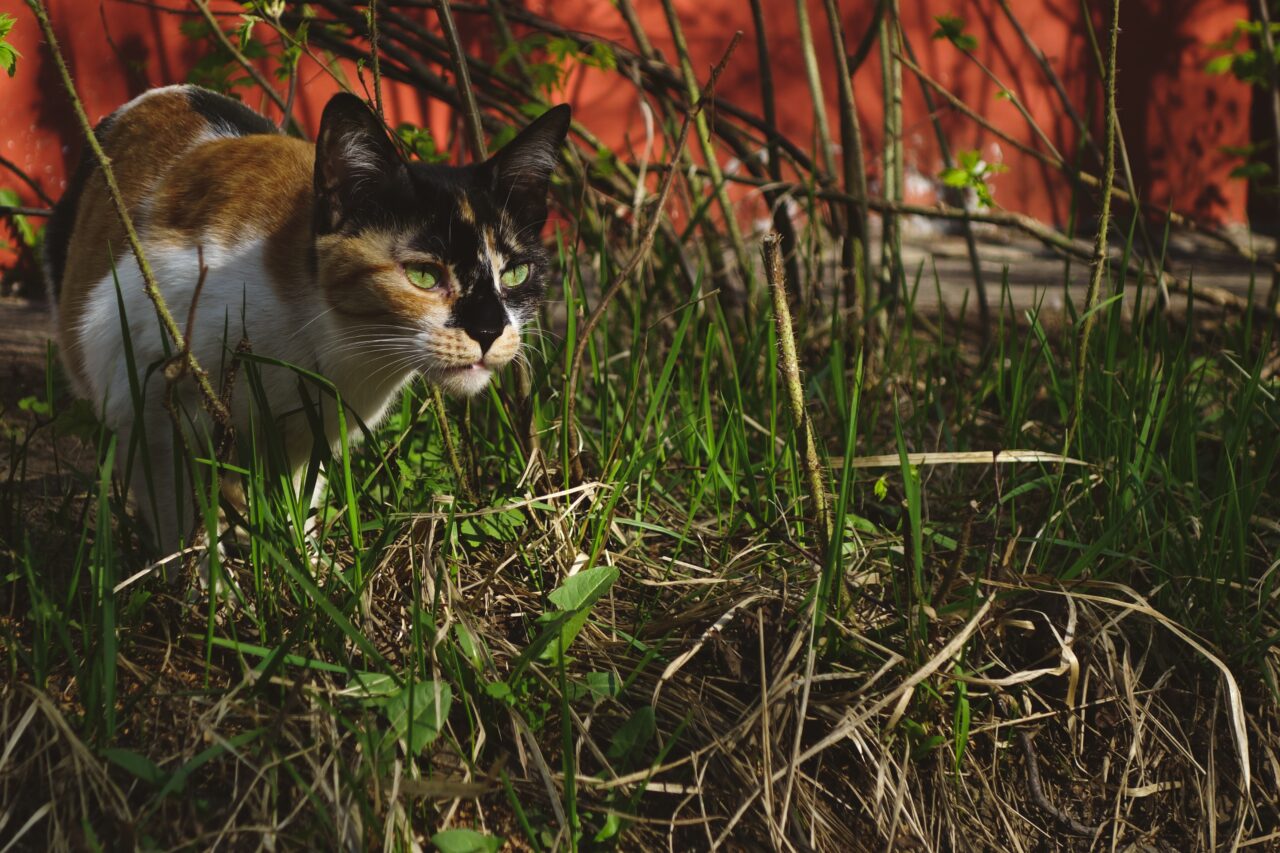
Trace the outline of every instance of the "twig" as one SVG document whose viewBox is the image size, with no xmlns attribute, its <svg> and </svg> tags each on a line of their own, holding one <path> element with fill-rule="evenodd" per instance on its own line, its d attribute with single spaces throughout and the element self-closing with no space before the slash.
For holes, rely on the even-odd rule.
<svg viewBox="0 0 1280 853">
<path fill-rule="evenodd" d="M 869 196 L 859 199 L 838 190 L 820 189 L 813 192 L 816 197 L 826 200 L 838 201 L 861 200 L 875 212 L 949 220 L 968 220 L 1019 230 L 1060 254 L 1088 261 L 1093 261 L 1094 253 L 1091 245 L 1072 238 L 1053 227 L 1029 215 L 1013 211 L 995 210 L 971 211 L 947 205 L 920 205 L 891 201 L 881 196 Z M 1166 273 L 1165 280 L 1168 286 L 1177 292 L 1190 293 L 1196 298 L 1218 306 L 1242 312 L 1255 311 L 1280 319 L 1280 311 L 1253 304 L 1246 299 L 1221 287 L 1197 283 L 1193 289 L 1181 279 Z M 763 187 L 764 182 L 744 176 L 730 176 L 728 182 Z M 794 183 L 785 183 L 779 186 L 788 192 L 809 192 L 810 188 Z M 1136 276 L 1142 273 L 1140 269 L 1125 267 L 1124 274 Z M 654 164 L 649 167 L 657 172 L 669 168 L 664 164 Z"/>
<path fill-rule="evenodd" d="M 479 111 L 469 72 L 469 65 L 455 26 L 450 9 L 449 0 L 436 0 L 435 6 L 441 23 L 457 77 L 458 89 L 464 105 L 464 118 L 473 155 L 480 160 L 487 159 L 487 148 Z"/>
<path fill-rule="evenodd" d="M 1118 41 L 1120 0 L 1113 0 L 1113 13 L 1110 31 L 1110 42 L 1104 82 L 1104 173 L 1102 183 L 1103 189 L 1098 220 L 1092 272 L 1088 288 L 1083 316 L 1078 338 L 1075 392 L 1075 406 L 1072 428 L 1067 431 L 1067 447 L 1083 418 L 1084 384 L 1087 365 L 1089 340 L 1097 318 L 1096 310 L 1104 272 L 1108 265 L 1107 252 L 1107 238 L 1110 225 L 1110 209 L 1116 162 L 1115 127 L 1116 58 Z"/>
<path fill-rule="evenodd" d="M 25 216 L 48 217 L 53 214 L 53 210 L 49 208 L 43 208 L 20 206 L 0 205 L 0 216 L 21 215 Z"/>
<path fill-rule="evenodd" d="M 824 0 L 827 21 L 833 42 L 840 107 L 840 129 L 842 149 L 844 191 L 862 198 L 867 196 L 865 155 L 840 15 L 836 0 Z M 845 309 L 849 312 L 857 334 L 850 355 L 856 352 L 861 334 L 861 314 L 865 309 L 865 293 L 858 293 L 870 278 L 867 257 L 868 218 L 866 204 L 854 201 L 846 204 L 847 233 L 843 235 L 841 263 L 844 280 Z M 768 61 L 762 58 L 762 65 Z"/>
<path fill-rule="evenodd" d="M 1017 734 L 1024 756 L 1027 790 L 1036 806 L 1051 816 L 1065 829 L 1072 834 L 1084 836 L 1095 836 L 1102 825 L 1089 826 L 1083 823 L 1053 804 L 1046 795 L 1039 770 L 1037 757 L 1031 737 L 1025 726 L 1018 728 Z"/>
<path fill-rule="evenodd" d="M 901 202 L 904 196 L 903 153 L 902 79 L 902 62 L 893 42 L 900 26 L 898 0 L 891 0 L 880 22 L 880 40 L 884 101 L 882 181 L 886 197 L 895 202 Z M 880 294 L 881 299 L 896 302 L 904 298 L 905 281 L 901 265 L 901 222 L 896 213 L 891 211 L 883 216 Z"/>
<path fill-rule="evenodd" d="M 213 388 L 207 375 L 187 346 L 184 335 L 178 327 L 162 295 L 118 186 L 108 158 L 100 144 L 77 93 L 42 0 L 24 0 L 36 18 L 59 73 L 64 88 L 71 102 L 84 136 L 98 164 L 117 214 L 142 274 L 144 290 L 151 301 L 162 324 L 178 351 L 186 353 L 187 369 L 194 378 L 203 397 L 205 407 L 220 425 L 230 422 L 230 413 Z"/>
<path fill-rule="evenodd" d="M 40 200 L 49 207 L 53 207 L 55 203 L 53 199 L 23 170 L 14 163 L 0 154 L 0 166 L 2 166 L 11 172 L 27 185 Z"/>
<path fill-rule="evenodd" d="M 442 393 L 437 385 L 430 383 L 429 387 L 446 451 L 458 482 L 465 498 L 470 501 L 474 500 L 475 494 L 469 474 L 462 464 L 453 436 Z"/>
<path fill-rule="evenodd" d="M 807 0 L 796 0 L 796 13 L 801 52 L 813 107 L 813 115 L 820 161 L 829 175 L 836 175 L 833 149 L 822 84 L 807 8 Z"/>
<path fill-rule="evenodd" d="M 588 347 L 590 337 L 601 321 L 607 307 L 650 251 L 678 170 L 667 169 L 662 180 L 654 209 L 639 246 L 605 291 L 580 332 L 578 344 L 574 352 L 566 385 L 566 408 L 564 428 L 574 479 L 581 480 L 583 476 L 581 464 L 576 448 L 576 431 L 574 417 L 578 383 L 585 353 Z M 705 96 L 700 98 L 687 110 L 673 149 L 672 163 L 679 159 L 687 142 L 691 124 L 708 102 Z M 712 70 L 703 92 L 713 91 L 715 84 L 741 39 L 742 34 L 739 30 L 734 35 L 720 60 Z"/>
<path fill-rule="evenodd" d="M 368 8 L 371 64 L 374 84 L 374 103 L 376 115 L 385 124 L 385 117 L 382 97 L 378 23 L 377 0 L 370 0 Z"/>
<path fill-rule="evenodd" d="M 771 180 L 776 184 L 782 182 L 782 168 L 780 151 L 776 141 L 777 131 L 776 102 L 765 16 L 761 0 L 750 0 L 754 28 L 756 32 L 757 56 L 762 106 L 764 118 L 771 131 L 766 141 L 766 170 Z M 784 255 L 788 277 L 794 281 L 801 281 L 799 260 L 797 249 L 796 231 L 782 193 L 775 189 L 767 189 L 763 192 L 773 214 L 774 229 L 782 235 Z M 744 158 L 743 163 L 751 163 L 751 158 Z"/>
</svg>

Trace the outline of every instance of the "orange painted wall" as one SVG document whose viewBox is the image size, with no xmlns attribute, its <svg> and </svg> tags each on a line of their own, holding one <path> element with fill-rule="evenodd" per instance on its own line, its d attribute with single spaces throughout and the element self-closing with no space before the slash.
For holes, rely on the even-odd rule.
<svg viewBox="0 0 1280 853">
<path fill-rule="evenodd" d="M 1136 182 L 1144 198 L 1223 223 L 1245 219 L 1246 188 L 1227 176 L 1235 162 L 1221 147 L 1244 145 L 1248 141 L 1250 90 L 1233 80 L 1204 73 L 1212 42 L 1222 39 L 1248 11 L 1246 0 L 1126 0 L 1122 7 L 1119 110 Z M 1017 92 L 1058 150 L 1071 157 L 1077 136 L 1052 89 L 994 0 L 901 0 L 903 26 L 925 70 L 1008 135 L 1039 150 L 1047 150 L 1008 100 L 997 97 L 998 86 L 950 44 L 931 39 L 937 13 L 960 14 L 980 43 L 974 54 L 1009 88 Z M 179 82 L 207 48 L 179 34 L 180 16 L 122 0 L 46 0 L 91 118 L 96 120 L 147 87 Z M 33 20 L 20 0 L 0 0 L 0 9 L 19 18 L 11 39 L 23 54 L 15 79 L 0 78 L 0 152 L 34 177 L 55 198 L 82 145 Z M 986 159 L 1004 163 L 1009 170 L 992 181 L 998 204 L 1056 223 L 1066 221 L 1070 189 L 1053 171 L 946 107 L 940 115 L 953 149 L 980 149 Z M 720 83 L 721 93 L 758 112 L 760 103 L 753 27 L 747 0 L 676 0 L 696 67 L 704 75 L 736 29 L 746 36 Z M 1012 5 L 1079 105 L 1094 103 L 1094 125 L 1099 114 L 1093 60 L 1077 0 L 1013 0 Z M 765 0 L 781 127 L 806 150 L 812 147 L 813 109 L 803 70 L 793 0 Z M 587 70 L 574 72 L 566 90 L 579 118 L 609 144 L 636 151 L 643 140 L 638 94 L 615 76 Z M 525 0 L 528 10 L 558 19 L 568 27 L 632 45 L 615 5 L 604 0 Z M 907 166 L 921 178 L 932 179 L 942 166 L 919 87 L 909 73 L 903 78 Z M 853 76 L 873 184 L 878 176 L 882 98 L 878 59 L 875 50 Z M 389 119 L 426 124 L 439 134 L 449 131 L 448 111 L 403 86 L 389 85 L 386 94 Z M 305 64 L 295 115 L 313 133 L 324 102 L 336 87 L 321 71 Z M 837 116 L 831 42 L 820 0 L 809 1 L 833 127 Z M 658 0 L 636 0 L 640 16 L 655 46 L 670 58 L 674 54 Z M 861 39 L 875 3 L 845 2 L 844 29 L 851 46 Z M 483 50 L 478 18 L 459 12 L 458 21 L 470 43 Z M 0 167 L 0 186 L 20 188 L 20 183 Z M 422 9 L 404 13 L 430 24 L 435 17 Z M 912 186 L 928 195 L 929 181 L 915 180 Z M 276 114 L 257 94 L 248 101 Z M 1097 24 L 1108 3 L 1094 2 Z M 235 5 L 219 0 L 213 8 L 229 12 Z M 157 0 L 176 9 L 182 0 Z"/>
</svg>

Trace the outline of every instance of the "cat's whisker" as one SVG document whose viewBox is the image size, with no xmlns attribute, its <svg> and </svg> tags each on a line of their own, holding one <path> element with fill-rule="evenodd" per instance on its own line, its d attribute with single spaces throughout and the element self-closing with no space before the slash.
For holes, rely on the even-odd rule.
<svg viewBox="0 0 1280 853">
<path fill-rule="evenodd" d="M 318 314 L 298 328 L 294 332 L 289 339 L 291 340 L 301 333 L 318 320 L 335 310 L 337 306 L 332 306 L 327 309 L 318 313 Z"/>
</svg>

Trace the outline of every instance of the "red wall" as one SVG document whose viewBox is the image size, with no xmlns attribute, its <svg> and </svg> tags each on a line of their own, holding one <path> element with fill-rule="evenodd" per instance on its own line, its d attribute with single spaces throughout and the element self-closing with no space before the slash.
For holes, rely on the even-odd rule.
<svg viewBox="0 0 1280 853">
<path fill-rule="evenodd" d="M 1248 11 L 1245 0 L 1126 0 L 1122 7 L 1119 112 L 1137 185 L 1144 198 L 1222 223 L 1245 220 L 1245 185 L 1227 176 L 1235 161 L 1220 149 L 1248 141 L 1250 93 L 1245 85 L 1203 72 L 1213 42 L 1222 39 Z M 1002 130 L 1033 147 L 1044 149 L 1011 103 L 997 96 L 998 87 L 951 44 L 931 39 L 935 14 L 959 13 L 979 42 L 975 55 L 1020 97 L 1060 151 L 1070 157 L 1076 136 L 1052 89 L 993 0 L 902 0 L 902 24 L 925 70 Z M 183 81 L 187 70 L 207 49 L 179 34 L 180 16 L 122 0 L 46 0 L 90 117 L 96 120 L 147 87 Z M 0 8 L 19 19 L 10 39 L 23 54 L 15 79 L 0 78 L 0 150 L 56 197 L 82 145 L 33 19 L 20 0 L 0 0 Z M 992 181 L 998 204 L 1059 224 L 1067 218 L 1070 188 L 1054 172 L 948 108 L 940 116 L 954 149 L 977 148 L 1009 169 Z M 745 37 L 719 85 L 723 95 L 758 112 L 760 104 L 751 15 L 746 0 L 676 0 L 696 68 L 704 75 L 738 28 Z M 1047 55 L 1076 104 L 1097 103 L 1096 75 L 1077 0 L 1013 0 L 1022 22 Z M 802 147 L 812 147 L 812 107 L 798 44 L 794 2 L 765 0 L 781 127 Z M 566 90 L 580 120 L 610 144 L 638 151 L 644 136 L 636 92 L 615 75 L 576 70 Z M 632 45 L 615 5 L 603 0 L 525 0 L 527 9 L 559 19 L 568 27 Z M 908 168 L 932 179 L 942 167 L 918 84 L 904 71 L 906 154 Z M 873 183 L 880 170 L 877 157 L 882 100 L 878 58 L 874 48 L 854 79 Z M 439 135 L 449 127 L 447 111 L 403 86 L 389 85 L 386 94 L 389 119 L 429 124 Z M 336 85 L 305 60 L 296 116 L 313 133 L 323 104 Z M 831 43 L 820 0 L 809 3 L 834 131 L 837 114 Z M 675 56 L 659 2 L 638 0 L 639 13 L 655 46 L 669 57 Z M 875 3 L 845 3 L 844 28 L 851 50 L 864 33 Z M 475 45 L 482 41 L 474 17 L 459 12 L 458 21 Z M 0 167 L 0 187 L 21 188 L 20 182 Z M 278 116 L 259 94 L 250 93 L 250 104 Z M 405 12 L 423 21 L 435 20 L 425 9 Z M 235 4 L 214 2 L 215 10 L 232 10 Z M 180 0 L 158 0 L 173 8 L 185 6 Z"/>
</svg>

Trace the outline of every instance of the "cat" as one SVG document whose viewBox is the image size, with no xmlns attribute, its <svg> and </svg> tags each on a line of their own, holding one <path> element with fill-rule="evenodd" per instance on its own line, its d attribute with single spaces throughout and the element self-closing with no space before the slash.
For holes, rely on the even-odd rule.
<svg viewBox="0 0 1280 853">
<path fill-rule="evenodd" d="M 148 90 L 101 121 L 96 131 L 165 301 L 180 328 L 188 321 L 189 346 L 216 390 L 222 388 L 242 338 L 248 342 L 274 421 L 267 427 L 283 448 L 296 489 L 313 453 L 313 420 L 305 410 L 321 412 L 325 439 L 334 450 L 340 443 L 339 417 L 331 394 L 304 401 L 298 372 L 269 359 L 319 374 L 330 381 L 344 403 L 350 438 L 359 438 L 355 423 L 375 427 L 404 386 L 418 373 L 451 394 L 474 395 L 519 352 L 521 328 L 533 318 L 552 274 L 542 239 L 550 181 L 571 121 L 568 105 L 552 106 L 489 159 L 462 167 L 406 161 L 378 118 L 357 96 L 341 92 L 326 103 L 315 145 L 289 136 L 239 101 L 191 85 Z M 119 468 L 161 556 L 192 545 L 196 521 L 188 473 L 177 463 L 164 371 L 174 347 L 158 321 L 96 160 L 87 150 L 47 225 L 44 260 L 61 362 L 75 392 L 95 406 L 116 435 Z M 189 376 L 174 383 L 188 442 L 199 456 L 216 431 Z M 261 417 L 252 414 L 254 394 L 238 374 L 232 377 L 230 407 L 236 433 L 244 436 Z"/>
</svg>

